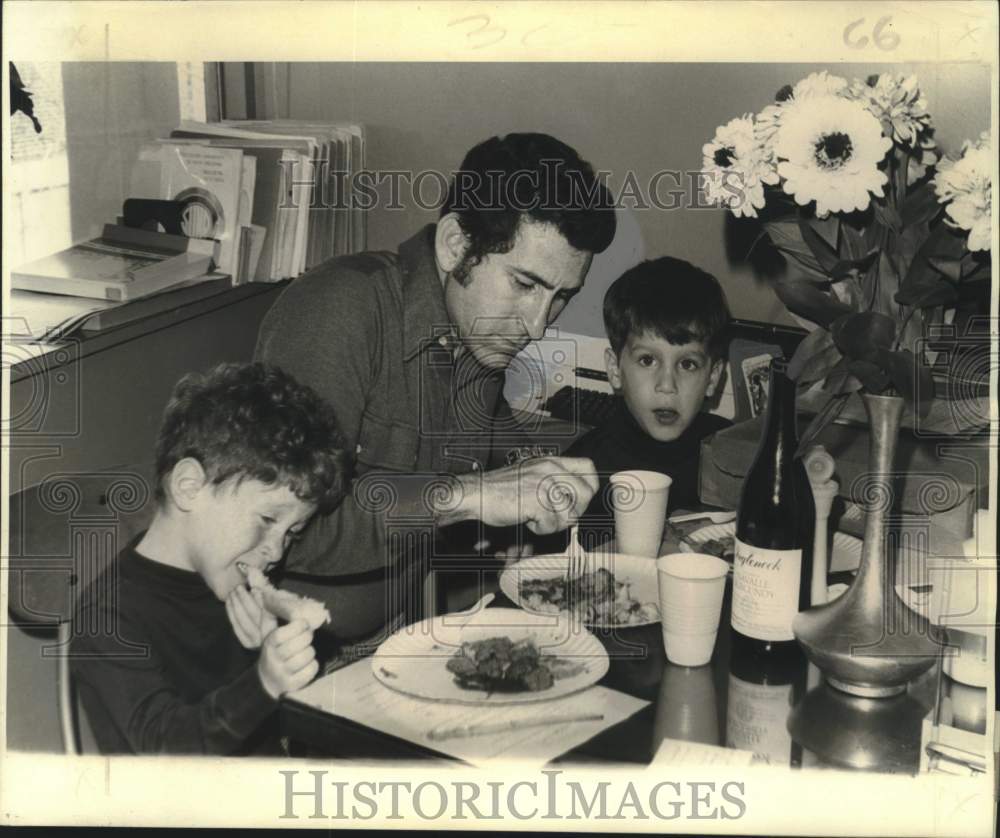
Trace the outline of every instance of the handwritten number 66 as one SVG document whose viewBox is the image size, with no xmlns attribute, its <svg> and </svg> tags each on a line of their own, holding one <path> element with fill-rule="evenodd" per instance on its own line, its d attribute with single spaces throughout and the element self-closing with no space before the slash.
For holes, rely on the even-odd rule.
<svg viewBox="0 0 1000 838">
<path fill-rule="evenodd" d="M 884 16 L 878 20 L 871 31 L 872 41 L 877 48 L 884 51 L 894 50 L 899 44 L 900 38 L 892 29 L 892 16 Z M 856 31 L 865 25 L 865 17 L 852 22 L 845 27 L 843 34 L 844 44 L 853 49 L 863 49 L 868 45 L 869 41 L 868 35 L 860 34 Z"/>
</svg>

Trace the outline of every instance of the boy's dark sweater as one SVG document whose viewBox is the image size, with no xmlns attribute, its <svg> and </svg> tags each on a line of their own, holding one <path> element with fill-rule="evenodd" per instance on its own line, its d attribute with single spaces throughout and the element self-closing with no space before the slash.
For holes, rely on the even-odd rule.
<svg viewBox="0 0 1000 838">
<path fill-rule="evenodd" d="M 256 669 L 257 650 L 245 650 L 236 637 L 221 603 L 199 574 L 151 561 L 133 549 L 138 540 L 121 551 L 116 562 L 83 593 L 73 630 L 72 665 L 81 700 L 102 753 L 131 753 L 280 754 L 276 722 L 276 702 L 265 691 Z"/>
<path fill-rule="evenodd" d="M 712 414 L 700 413 L 676 440 L 664 442 L 655 440 L 644 431 L 629 411 L 621 397 L 616 399 L 614 414 L 606 423 L 590 431 L 570 446 L 565 456 L 587 457 L 593 460 L 600 480 L 600 488 L 589 505 L 581 524 L 590 533 L 582 533 L 598 543 L 613 534 L 613 507 L 609 491 L 609 478 L 613 473 L 624 470 L 648 470 L 662 473 L 672 477 L 668 498 L 668 512 L 682 508 L 690 508 L 699 504 L 699 482 L 700 444 L 703 439 L 732 424 L 729 420 Z"/>
</svg>

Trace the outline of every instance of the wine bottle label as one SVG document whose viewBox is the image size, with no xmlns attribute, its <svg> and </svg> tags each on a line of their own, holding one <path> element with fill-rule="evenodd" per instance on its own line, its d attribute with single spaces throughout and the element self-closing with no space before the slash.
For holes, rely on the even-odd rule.
<svg viewBox="0 0 1000 838">
<path fill-rule="evenodd" d="M 791 684 L 778 686 L 749 683 L 730 674 L 728 687 L 726 741 L 728 747 L 751 751 L 766 757 L 771 764 L 788 765 L 791 759 L 792 739 L 787 729 L 787 720 L 792 708 L 793 688 Z"/>
<path fill-rule="evenodd" d="M 793 641 L 792 620 L 798 612 L 802 558 L 802 549 L 780 550 L 759 548 L 735 539 L 735 549 L 731 624 L 735 630 L 746 636 L 766 641 Z"/>
</svg>

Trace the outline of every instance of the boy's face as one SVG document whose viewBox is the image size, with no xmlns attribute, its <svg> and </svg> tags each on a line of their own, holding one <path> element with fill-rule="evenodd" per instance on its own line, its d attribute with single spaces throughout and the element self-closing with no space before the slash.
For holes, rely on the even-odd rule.
<svg viewBox="0 0 1000 838">
<path fill-rule="evenodd" d="M 691 423 L 701 409 L 704 399 L 715 392 L 722 370 L 722 361 L 712 361 L 702 341 L 675 345 L 654 333 L 644 332 L 629 337 L 618 358 L 610 348 L 605 354 L 608 375 L 613 388 L 621 391 L 630 413 L 647 434 L 658 441 L 671 441 L 677 439 Z"/>
<path fill-rule="evenodd" d="M 279 561 L 295 535 L 302 530 L 315 510 L 314 504 L 301 500 L 285 485 L 270 485 L 251 479 L 245 479 L 239 483 L 231 479 L 218 486 L 206 482 L 191 505 L 187 525 L 190 563 L 221 601 L 238 585 L 244 583 L 244 577 L 237 567 L 237 561 L 264 570 Z"/>
</svg>

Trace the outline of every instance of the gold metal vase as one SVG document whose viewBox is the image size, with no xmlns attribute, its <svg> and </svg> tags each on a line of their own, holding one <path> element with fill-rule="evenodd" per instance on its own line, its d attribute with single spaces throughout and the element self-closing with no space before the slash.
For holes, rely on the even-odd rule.
<svg viewBox="0 0 1000 838">
<path fill-rule="evenodd" d="M 904 401 L 898 396 L 862 394 L 869 421 L 869 467 L 861 497 L 866 513 L 863 548 L 857 576 L 848 591 L 832 602 L 801 612 L 793 622 L 793 633 L 808 657 L 823 673 L 831 686 L 853 695 L 871 698 L 893 696 L 905 691 L 906 685 L 928 669 L 940 653 L 940 644 L 933 638 L 928 620 L 914 611 L 899 598 L 894 587 L 894 558 L 887 549 L 886 518 L 893 505 L 895 484 L 893 465 Z"/>
</svg>

